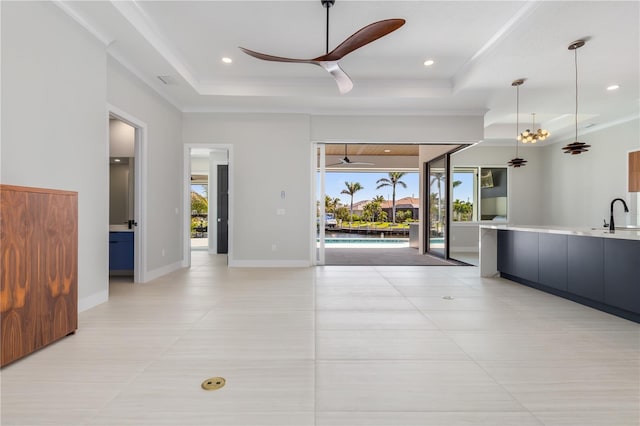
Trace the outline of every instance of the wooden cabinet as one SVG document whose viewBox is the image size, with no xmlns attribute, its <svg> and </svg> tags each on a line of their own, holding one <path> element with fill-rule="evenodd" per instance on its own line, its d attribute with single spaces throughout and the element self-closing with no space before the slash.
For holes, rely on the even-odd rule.
<svg viewBox="0 0 640 426">
<path fill-rule="evenodd" d="M 629 175 L 628 190 L 630 192 L 640 192 L 640 151 L 629 152 L 628 163 L 628 171 Z"/>
<path fill-rule="evenodd" d="M 0 185 L 0 246 L 1 258 L 0 285 L 1 346 L 0 365 L 4 366 L 75 331 L 77 327 L 77 192 Z"/>
</svg>

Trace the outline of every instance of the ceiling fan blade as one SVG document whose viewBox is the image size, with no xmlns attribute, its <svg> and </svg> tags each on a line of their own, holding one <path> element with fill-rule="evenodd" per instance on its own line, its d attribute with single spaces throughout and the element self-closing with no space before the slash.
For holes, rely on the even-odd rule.
<svg viewBox="0 0 640 426">
<path fill-rule="evenodd" d="M 388 20 L 377 21 L 362 28 L 349 37 L 333 50 L 327 54 L 313 59 L 316 61 L 336 61 L 340 59 L 353 51 L 370 43 L 396 30 L 405 24 L 405 19 L 386 19 Z"/>
<path fill-rule="evenodd" d="M 280 62 L 303 63 L 314 63 L 310 60 L 306 59 L 300 59 L 280 57 L 261 53 L 257 52 L 241 47 L 238 48 L 249 55 L 258 59 L 269 61 Z"/>
<path fill-rule="evenodd" d="M 368 162 L 361 162 L 356 161 L 348 163 L 351 165 L 368 165 L 372 166 L 376 164 Z"/>
<path fill-rule="evenodd" d="M 348 75 L 344 72 L 336 61 L 315 61 L 314 59 L 313 63 L 321 67 L 331 74 L 334 78 L 338 86 L 338 88 L 341 94 L 345 94 L 351 91 L 353 87 L 353 83 Z"/>
</svg>

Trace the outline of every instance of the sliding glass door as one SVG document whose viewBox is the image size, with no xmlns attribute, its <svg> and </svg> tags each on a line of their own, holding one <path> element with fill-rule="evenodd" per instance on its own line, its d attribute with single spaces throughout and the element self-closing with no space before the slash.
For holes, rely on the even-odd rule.
<svg viewBox="0 0 640 426">
<path fill-rule="evenodd" d="M 448 221 L 449 185 L 448 181 L 449 171 L 449 156 L 445 155 L 437 158 L 427 163 L 425 176 L 427 180 L 426 185 L 427 189 L 427 226 L 425 227 L 427 235 L 425 237 L 427 253 L 444 258 L 449 258 L 448 247 Z"/>
</svg>

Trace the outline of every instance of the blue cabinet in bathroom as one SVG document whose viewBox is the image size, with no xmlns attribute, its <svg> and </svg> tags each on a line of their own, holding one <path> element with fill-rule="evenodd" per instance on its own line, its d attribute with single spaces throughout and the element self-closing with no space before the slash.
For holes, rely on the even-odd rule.
<svg viewBox="0 0 640 426">
<path fill-rule="evenodd" d="M 109 232 L 109 271 L 126 271 L 134 269 L 134 232 Z"/>
</svg>

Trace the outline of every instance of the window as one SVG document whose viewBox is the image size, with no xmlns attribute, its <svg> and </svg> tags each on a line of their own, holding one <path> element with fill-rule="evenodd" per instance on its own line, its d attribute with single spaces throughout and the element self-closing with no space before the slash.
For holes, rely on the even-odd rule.
<svg viewBox="0 0 640 426">
<path fill-rule="evenodd" d="M 452 221 L 457 222 L 492 221 L 507 221 L 508 192 L 507 188 L 507 167 L 453 167 L 452 190 Z"/>
</svg>

